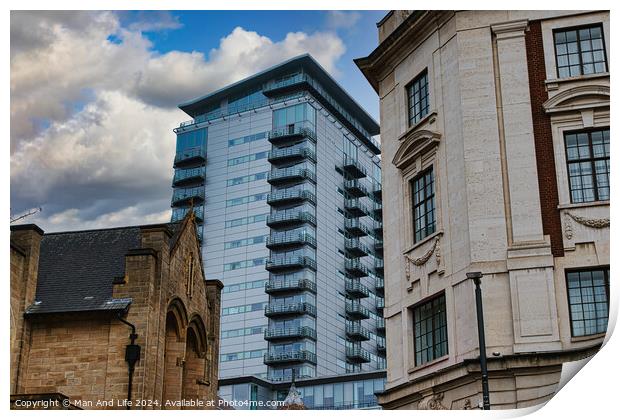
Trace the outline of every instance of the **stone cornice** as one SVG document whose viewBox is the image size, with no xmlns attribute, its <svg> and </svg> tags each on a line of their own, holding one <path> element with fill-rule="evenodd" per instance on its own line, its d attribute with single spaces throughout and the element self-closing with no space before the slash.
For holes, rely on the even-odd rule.
<svg viewBox="0 0 620 420">
<path fill-rule="evenodd" d="M 496 35 L 498 40 L 525 36 L 525 32 L 527 28 L 528 24 L 528 20 L 522 20 L 500 23 L 491 25 L 491 31 Z"/>
</svg>

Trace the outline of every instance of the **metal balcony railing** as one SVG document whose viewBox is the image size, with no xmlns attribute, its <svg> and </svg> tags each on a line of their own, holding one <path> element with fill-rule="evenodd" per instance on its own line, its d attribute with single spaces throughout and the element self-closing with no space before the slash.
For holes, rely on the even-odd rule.
<svg viewBox="0 0 620 420">
<path fill-rule="evenodd" d="M 285 211 L 280 211 L 272 212 L 267 218 L 266 224 L 270 227 L 280 227 L 284 226 L 297 224 L 302 223 L 308 223 L 316 227 L 316 220 L 315 216 L 308 212 L 304 211 L 287 210 Z"/>
<path fill-rule="evenodd" d="M 358 197 L 368 196 L 369 192 L 368 188 L 362 183 L 356 179 L 354 180 L 347 180 L 344 185 L 346 190 L 351 196 Z"/>
<path fill-rule="evenodd" d="M 274 249 L 288 246 L 293 245 L 308 245 L 316 249 L 316 239 L 311 234 L 304 232 L 299 232 L 289 233 L 283 232 L 281 233 L 272 233 L 267 239 L 266 243 L 266 247 L 270 249 Z"/>
<path fill-rule="evenodd" d="M 377 330 L 381 331 L 385 331 L 385 319 L 383 318 L 378 318 L 376 321 L 376 326 Z"/>
<path fill-rule="evenodd" d="M 302 302 L 297 303 L 281 304 L 270 304 L 265 307 L 265 316 L 272 317 L 284 315 L 299 314 L 307 314 L 312 316 L 316 316 L 316 307 L 310 303 Z"/>
<path fill-rule="evenodd" d="M 206 148 L 202 147 L 198 147 L 196 148 L 186 149 L 176 153 L 173 166 L 176 167 L 193 163 L 204 163 L 206 160 Z"/>
<path fill-rule="evenodd" d="M 346 358 L 354 363 L 363 363 L 368 362 L 372 359 L 370 353 L 359 346 L 346 347 Z"/>
<path fill-rule="evenodd" d="M 271 163 L 275 164 L 290 161 L 302 160 L 307 159 L 313 162 L 316 162 L 316 155 L 312 147 L 307 146 L 302 143 L 301 145 L 297 145 L 289 147 L 278 148 L 274 148 L 269 152 L 267 160 Z"/>
<path fill-rule="evenodd" d="M 370 332 L 365 328 L 361 326 L 359 322 L 347 322 L 345 329 L 345 332 L 348 338 L 355 341 L 365 341 L 370 339 Z"/>
<path fill-rule="evenodd" d="M 194 182 L 204 181 L 206 174 L 206 167 L 203 166 L 189 169 L 182 169 L 176 170 L 173 179 L 173 187 Z"/>
<path fill-rule="evenodd" d="M 359 199 L 346 199 L 344 206 L 345 210 L 350 214 L 357 217 L 361 217 L 372 214 L 371 210 Z"/>
<path fill-rule="evenodd" d="M 347 302 L 345 306 L 346 313 L 352 318 L 357 319 L 366 319 L 370 317 L 370 313 L 368 309 L 363 306 L 358 302 Z"/>
<path fill-rule="evenodd" d="M 204 202 L 205 196 L 205 192 L 204 187 L 195 187 L 197 188 L 185 189 L 176 189 L 174 190 L 171 202 L 172 206 L 177 206 L 183 204 L 187 204 L 193 201 L 194 204 L 196 204 Z"/>
<path fill-rule="evenodd" d="M 372 229 L 365 223 L 356 218 L 352 219 L 345 219 L 345 228 L 351 235 L 358 236 L 364 236 L 373 234 Z"/>
<path fill-rule="evenodd" d="M 264 335 L 264 339 L 268 341 L 274 341 L 283 339 L 304 338 L 308 338 L 316 341 L 316 332 L 312 327 L 302 326 L 304 327 L 280 328 L 270 328 L 265 330 Z"/>
<path fill-rule="evenodd" d="M 382 310 L 384 309 L 385 305 L 385 301 L 383 297 L 377 297 L 375 301 L 375 305 L 377 309 Z"/>
<path fill-rule="evenodd" d="M 347 294 L 351 297 L 355 298 L 368 297 L 370 293 L 367 287 L 362 284 L 359 280 L 349 279 L 345 281 L 345 290 Z"/>
<path fill-rule="evenodd" d="M 268 137 L 270 142 L 275 145 L 286 143 L 290 141 L 302 138 L 306 138 L 316 143 L 316 135 L 313 128 L 313 124 L 308 121 L 303 121 L 284 126 L 275 128 L 269 133 Z"/>
<path fill-rule="evenodd" d="M 383 291 L 384 289 L 384 279 L 379 277 L 378 276 L 375 280 L 375 289 Z"/>
<path fill-rule="evenodd" d="M 379 352 L 385 352 L 386 350 L 386 342 L 385 338 L 381 337 L 377 337 L 376 345 Z"/>
<path fill-rule="evenodd" d="M 273 170 L 268 174 L 267 181 L 272 185 L 277 185 L 293 181 L 299 181 L 308 180 L 316 184 L 316 177 L 314 172 L 308 169 L 290 168 L 284 168 L 282 169 L 277 169 Z"/>
<path fill-rule="evenodd" d="M 370 251 L 368 247 L 358 239 L 345 239 L 345 250 L 351 255 L 358 257 L 369 255 Z"/>
<path fill-rule="evenodd" d="M 384 273 L 384 260 L 382 259 L 376 259 L 375 262 L 374 269 L 376 274 L 381 275 Z"/>
<path fill-rule="evenodd" d="M 305 256 L 296 256 L 292 257 L 281 257 L 271 258 L 267 260 L 266 265 L 266 270 L 271 271 L 277 271 L 282 269 L 286 269 L 298 267 L 301 268 L 305 267 L 316 271 L 316 264 L 315 260 L 309 257 Z"/>
<path fill-rule="evenodd" d="M 272 365 L 293 363 L 306 362 L 313 364 L 316 364 L 316 355 L 310 351 L 304 350 L 298 351 L 283 352 L 273 353 L 268 353 L 264 355 L 264 363 L 267 365 Z"/>
<path fill-rule="evenodd" d="M 382 251 L 383 249 L 383 240 L 381 239 L 376 239 L 374 244 L 375 250 Z"/>
<path fill-rule="evenodd" d="M 359 258 L 345 258 L 345 270 L 353 276 L 358 277 L 364 277 L 369 275 L 370 271 L 368 267 L 359 260 Z"/>
<path fill-rule="evenodd" d="M 174 208 L 172 212 L 171 222 L 176 222 L 181 220 L 185 218 L 190 209 L 188 206 L 184 208 Z M 197 206 L 193 208 L 194 216 L 197 223 L 202 223 L 204 220 L 204 206 Z"/>
<path fill-rule="evenodd" d="M 365 168 L 355 159 L 350 158 L 346 157 L 343 162 L 341 169 L 343 172 L 356 179 L 363 178 L 367 176 L 367 172 Z"/>
<path fill-rule="evenodd" d="M 283 293 L 294 291 L 301 291 L 305 290 L 310 291 L 316 293 L 316 283 L 311 280 L 303 278 L 298 279 L 284 280 L 278 280 L 270 279 L 265 285 L 265 292 L 270 294 L 274 294 Z"/>
<path fill-rule="evenodd" d="M 308 201 L 314 204 L 316 203 L 316 198 L 314 194 L 310 190 L 302 189 L 294 189 L 292 190 L 285 190 L 272 192 L 268 194 L 267 199 L 267 204 L 271 205 L 278 204 L 282 204 L 294 202 Z"/>
</svg>

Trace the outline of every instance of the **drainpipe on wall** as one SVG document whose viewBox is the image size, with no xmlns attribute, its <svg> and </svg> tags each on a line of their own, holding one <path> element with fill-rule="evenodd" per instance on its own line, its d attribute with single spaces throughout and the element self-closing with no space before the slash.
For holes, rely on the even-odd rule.
<svg viewBox="0 0 620 420">
<path fill-rule="evenodd" d="M 134 325 L 122 318 L 122 313 L 118 312 L 118 320 L 132 328 L 132 332 L 129 336 L 131 343 L 126 346 L 125 356 L 125 360 L 128 364 L 128 387 L 127 404 L 126 409 L 131 409 L 132 386 L 133 380 L 133 376 L 135 368 L 136 363 L 139 361 L 141 348 L 138 344 L 135 344 L 135 340 L 137 339 L 136 329 Z"/>
</svg>

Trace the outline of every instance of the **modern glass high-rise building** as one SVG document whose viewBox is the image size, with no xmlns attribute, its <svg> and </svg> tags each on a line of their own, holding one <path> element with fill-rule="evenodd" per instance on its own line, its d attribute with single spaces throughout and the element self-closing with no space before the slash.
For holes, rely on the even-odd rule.
<svg viewBox="0 0 620 420">
<path fill-rule="evenodd" d="M 374 392 L 382 390 L 385 376 L 385 353 L 382 239 L 380 149 L 372 137 L 380 132 L 377 124 L 310 55 L 300 56 L 180 106 L 193 119 L 176 127 L 177 143 L 173 184 L 172 221 L 182 218 L 192 205 L 199 224 L 205 277 L 223 280 L 220 349 L 220 394 L 225 400 L 271 400 L 285 396 L 293 374 L 308 408 L 344 408 L 376 406 Z"/>
</svg>

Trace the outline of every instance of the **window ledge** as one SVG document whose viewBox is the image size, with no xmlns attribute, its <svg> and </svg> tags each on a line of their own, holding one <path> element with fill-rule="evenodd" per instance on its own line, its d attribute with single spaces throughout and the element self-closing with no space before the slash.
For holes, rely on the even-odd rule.
<svg viewBox="0 0 620 420">
<path fill-rule="evenodd" d="M 598 73 L 585 75 L 573 76 L 564 78 L 548 79 L 544 82 L 546 86 L 548 91 L 557 90 L 561 84 L 564 84 L 573 82 L 577 82 L 586 80 L 599 79 L 610 78 L 610 72 L 606 72 L 604 73 Z"/>
<path fill-rule="evenodd" d="M 604 200 L 606 201 L 596 201 L 580 203 L 560 204 L 556 207 L 560 210 L 567 209 L 581 208 L 594 207 L 610 206 L 610 201 L 608 200 Z"/>
<path fill-rule="evenodd" d="M 411 252 L 429 242 L 438 236 L 443 235 L 443 230 L 437 230 L 437 231 L 430 235 L 424 238 L 418 242 L 409 247 L 403 251 L 403 255 L 409 254 Z"/>
<path fill-rule="evenodd" d="M 421 365 L 409 368 L 407 372 L 410 374 L 415 373 L 419 371 L 430 367 L 445 361 L 449 359 L 449 354 L 448 354 L 435 359 L 434 359 Z"/>
<path fill-rule="evenodd" d="M 582 342 L 592 340 L 600 339 L 605 337 L 607 333 L 597 333 L 599 334 L 587 335 L 588 336 L 571 337 L 571 342 L 574 343 Z"/>
</svg>

